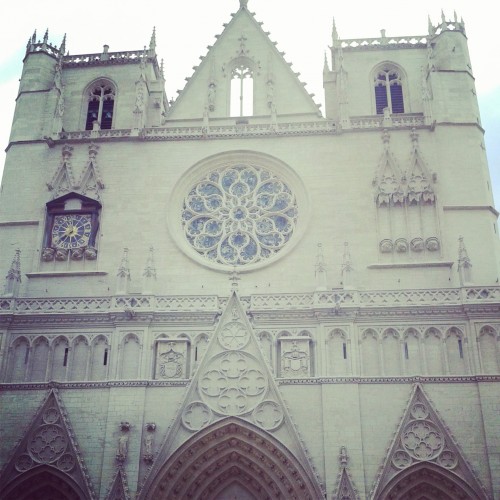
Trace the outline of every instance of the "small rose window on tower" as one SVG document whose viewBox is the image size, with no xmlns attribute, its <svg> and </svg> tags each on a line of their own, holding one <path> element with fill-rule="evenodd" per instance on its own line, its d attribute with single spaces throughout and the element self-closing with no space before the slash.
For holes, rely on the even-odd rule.
<svg viewBox="0 0 500 500">
<path fill-rule="evenodd" d="M 88 105 L 87 109 L 85 130 L 92 130 L 94 127 L 94 121 L 98 123 L 100 129 L 111 129 L 112 125 L 113 117 L 115 94 L 114 86 L 107 82 L 98 82 L 92 85 L 91 85 L 87 93 Z"/>
<path fill-rule="evenodd" d="M 403 85 L 402 80 L 401 71 L 392 66 L 384 66 L 376 71 L 374 81 L 375 96 L 376 114 L 383 114 L 384 108 L 388 108 L 390 113 L 404 113 Z"/>
<path fill-rule="evenodd" d="M 231 73 L 230 102 L 230 116 L 234 117 L 253 116 L 253 74 L 251 68 L 246 63 L 242 63 L 236 66 L 235 66 Z"/>
</svg>

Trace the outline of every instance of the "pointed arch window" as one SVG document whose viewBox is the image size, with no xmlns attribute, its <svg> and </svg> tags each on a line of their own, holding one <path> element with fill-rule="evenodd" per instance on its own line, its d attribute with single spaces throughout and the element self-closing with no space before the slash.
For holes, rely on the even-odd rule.
<svg viewBox="0 0 500 500">
<path fill-rule="evenodd" d="M 87 95 L 88 101 L 85 130 L 92 130 L 94 122 L 98 123 L 101 129 L 111 129 L 113 118 L 115 94 L 115 88 L 108 82 L 98 82 L 90 87 Z"/>
<path fill-rule="evenodd" d="M 388 108 L 390 113 L 404 113 L 404 101 L 402 75 L 401 71 L 392 66 L 383 66 L 376 71 L 374 81 L 374 85 L 376 112 L 378 114 L 383 114 L 385 108 Z"/>
<path fill-rule="evenodd" d="M 232 69 L 231 77 L 230 100 L 230 116 L 234 117 L 251 116 L 253 115 L 253 72 L 247 63 L 241 63 Z"/>
</svg>

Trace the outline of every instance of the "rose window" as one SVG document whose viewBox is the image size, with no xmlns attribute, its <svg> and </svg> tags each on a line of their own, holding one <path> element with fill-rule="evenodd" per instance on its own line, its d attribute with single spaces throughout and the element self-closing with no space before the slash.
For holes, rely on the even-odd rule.
<svg viewBox="0 0 500 500">
<path fill-rule="evenodd" d="M 285 246 L 292 236 L 296 226 L 298 213 L 295 195 L 284 181 L 267 170 L 250 164 L 237 164 L 210 172 L 193 186 L 183 201 L 182 223 L 185 236 L 190 245 L 202 256 L 215 263 L 234 266 L 242 266 L 259 262 L 275 255 Z"/>
</svg>

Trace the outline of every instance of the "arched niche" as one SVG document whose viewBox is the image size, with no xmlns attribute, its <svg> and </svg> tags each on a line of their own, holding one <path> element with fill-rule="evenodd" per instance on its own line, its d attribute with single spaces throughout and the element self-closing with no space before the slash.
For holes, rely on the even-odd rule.
<svg viewBox="0 0 500 500">
<path fill-rule="evenodd" d="M 453 500 L 460 499 L 475 500 L 486 499 L 479 492 L 475 492 L 468 484 L 455 474 L 453 474 L 445 469 L 429 462 L 421 462 L 417 464 L 409 467 L 395 476 L 383 489 L 381 492 L 374 497 L 377 500 Z"/>
<path fill-rule="evenodd" d="M 483 326 L 479 333 L 478 340 L 481 362 L 482 373 L 491 374 L 498 373 L 499 368 L 499 364 L 498 356 L 499 358 L 497 334 L 495 330 L 490 326 Z"/>
<path fill-rule="evenodd" d="M 40 336 L 34 340 L 32 349 L 33 349 L 32 363 L 30 380 L 34 382 L 44 382 L 46 379 L 47 367 L 50 347 L 49 346 L 49 342 L 46 337 Z"/>
<path fill-rule="evenodd" d="M 153 473 L 151 482 L 145 486 L 139 496 L 141 500 L 152 498 L 174 500 L 189 498 L 193 500 L 215 500 L 220 498 L 221 492 L 231 491 L 237 481 L 249 499 L 284 498 L 316 499 L 323 498 L 323 493 L 301 464 L 290 451 L 272 436 L 251 424 L 232 416 L 213 424 L 194 435 L 177 450 Z"/>
<path fill-rule="evenodd" d="M 24 382 L 25 380 L 27 364 L 29 356 L 30 345 L 28 339 L 25 337 L 17 337 L 11 346 L 9 366 L 9 376 L 11 382 Z"/>
<path fill-rule="evenodd" d="M 389 328 L 384 331 L 382 345 L 383 351 L 384 369 L 385 375 L 393 376 L 397 376 L 401 375 L 401 347 L 399 334 L 395 329 Z"/>
<path fill-rule="evenodd" d="M 377 333 L 372 329 L 366 329 L 362 335 L 361 345 L 362 367 L 362 374 L 365 376 L 380 376 L 380 363 L 378 339 Z"/>
<path fill-rule="evenodd" d="M 131 333 L 124 336 L 121 347 L 121 379 L 136 379 L 139 373 L 139 369 L 141 352 L 141 346 L 139 338 L 134 334 Z"/>
<path fill-rule="evenodd" d="M 329 375 L 339 376 L 348 374 L 347 343 L 347 334 L 341 329 L 336 328 L 329 333 L 327 342 L 328 346 L 329 371 Z"/>
</svg>

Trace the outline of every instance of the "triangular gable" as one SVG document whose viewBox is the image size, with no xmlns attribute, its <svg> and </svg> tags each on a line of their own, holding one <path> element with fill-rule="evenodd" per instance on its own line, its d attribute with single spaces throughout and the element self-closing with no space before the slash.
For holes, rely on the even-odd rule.
<svg viewBox="0 0 500 500">
<path fill-rule="evenodd" d="M 375 195 L 378 206 L 387 206 L 395 204 L 400 204 L 404 202 L 404 193 L 402 185 L 403 175 L 390 149 L 389 141 L 390 137 L 388 132 L 385 130 L 382 137 L 384 146 L 384 150 L 380 158 L 376 175 L 373 182 L 376 189 Z"/>
<path fill-rule="evenodd" d="M 432 177 L 420 150 L 418 139 L 418 135 L 413 129 L 411 133 L 412 145 L 412 150 L 410 158 L 410 164 L 406 176 L 408 188 L 408 200 L 409 204 L 422 202 L 425 203 L 433 203 L 435 200 L 435 196 L 432 184 Z"/>
<path fill-rule="evenodd" d="M 98 149 L 98 145 L 92 144 L 89 147 L 89 160 L 86 167 L 83 171 L 79 183 L 79 187 L 82 194 L 85 195 L 90 196 L 96 199 L 100 199 L 100 190 L 105 188 L 99 169 L 96 158 Z"/>
<path fill-rule="evenodd" d="M 354 486 L 352 478 L 349 471 L 348 463 L 349 459 L 347 453 L 346 448 L 342 447 L 339 455 L 340 469 L 337 481 L 337 486 L 332 500 L 359 500 L 359 496 Z"/>
<path fill-rule="evenodd" d="M 484 489 L 460 450 L 453 437 L 443 421 L 434 408 L 419 383 L 415 385 L 407 407 L 373 487 L 369 498 L 386 498 L 385 488 L 392 482 L 397 481 L 398 474 L 402 476 L 408 471 L 415 470 L 421 465 L 442 474 L 443 479 L 459 477 L 475 495 L 471 498 L 485 499 L 488 497 Z"/>
<path fill-rule="evenodd" d="M 61 162 L 54 174 L 52 178 L 47 184 L 48 189 L 53 192 L 53 198 L 56 198 L 76 189 L 77 189 L 71 163 L 71 158 L 73 149 L 71 146 L 65 145 L 62 149 L 62 157 Z"/>
<path fill-rule="evenodd" d="M 161 447 L 145 482 L 145 492 L 168 458 L 196 433 L 201 432 L 218 422 L 223 424 L 226 419 L 236 418 L 244 420 L 270 434 L 288 448 L 302 465 L 311 481 L 310 487 L 315 489 L 319 499 L 323 495 L 309 459 L 304 450 L 269 367 L 263 356 L 257 339 L 236 293 L 233 292 L 220 319 L 219 323 L 188 389 L 175 419 Z"/>
<path fill-rule="evenodd" d="M 111 485 L 109 492 L 106 496 L 106 500 L 130 500 L 131 497 L 129 491 L 126 474 L 123 470 L 121 466 L 119 466 L 113 479 Z"/>
<path fill-rule="evenodd" d="M 72 493 L 79 494 L 78 498 L 92 499 L 96 498 L 82 457 L 67 415 L 63 409 L 56 390 L 52 389 L 16 448 L 9 461 L 4 468 L 0 477 L 0 498 L 10 498 L 15 492 L 17 487 L 23 484 L 24 477 L 36 477 L 37 469 L 47 471 L 60 478 L 66 476 L 68 487 L 73 489 Z"/>
<path fill-rule="evenodd" d="M 228 118 L 229 114 L 231 72 L 235 65 L 243 62 L 251 67 L 254 80 L 254 116 L 269 116 L 275 112 L 279 115 L 292 114 L 302 114 L 304 119 L 317 120 L 320 115 L 318 106 L 294 72 L 265 32 L 243 3 L 240 8 L 219 36 L 191 77 L 170 110 L 167 120 L 200 119 L 206 114 L 211 118 Z"/>
</svg>

